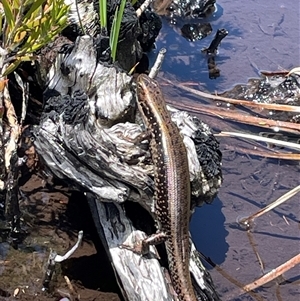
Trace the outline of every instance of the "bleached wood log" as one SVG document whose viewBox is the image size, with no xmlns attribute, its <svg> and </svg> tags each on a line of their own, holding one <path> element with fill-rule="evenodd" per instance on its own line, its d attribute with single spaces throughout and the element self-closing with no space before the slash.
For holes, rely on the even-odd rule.
<svg viewBox="0 0 300 301">
<path fill-rule="evenodd" d="M 108 254 L 111 260 L 114 269 L 121 281 L 121 290 L 126 299 L 132 301 L 157 301 L 178 300 L 172 287 L 170 277 L 167 270 L 160 266 L 158 254 L 154 246 L 150 246 L 150 252 L 145 256 L 138 255 L 131 251 L 121 247 L 123 245 L 129 246 L 146 237 L 145 233 L 136 229 L 126 215 L 121 205 L 104 202 L 100 199 L 94 197 L 89 193 L 86 194 L 90 204 L 94 203 L 91 207 L 96 215 L 95 220 L 96 226 L 105 240 Z M 210 276 L 201 262 L 199 255 L 191 240 L 190 270 L 197 284 L 195 289 L 198 295 L 199 300 L 219 300 L 212 283 Z"/>
<path fill-rule="evenodd" d="M 131 77 L 111 66 L 105 66 L 97 62 L 91 37 L 84 36 L 78 38 L 71 53 L 59 56 L 50 74 L 50 81 L 47 94 L 51 96 L 47 101 L 40 125 L 35 128 L 36 147 L 46 164 L 57 177 L 71 179 L 84 191 L 92 192 L 97 198 L 96 207 L 104 234 L 103 236 L 116 271 L 129 300 L 172 300 L 172 295 L 167 288 L 164 274 L 160 268 L 157 259 L 151 255 L 141 258 L 132 252 L 121 248 L 121 245 L 141 237 L 141 232 L 134 229 L 120 206 L 125 201 L 136 201 L 149 211 L 155 220 L 155 214 L 152 210 L 153 206 L 153 170 L 149 148 L 149 141 L 145 140 L 140 142 L 138 138 L 145 129 L 139 116 L 135 116 L 135 90 Z M 210 201 L 216 194 L 222 180 L 218 151 L 218 145 L 208 127 L 198 119 L 186 113 L 170 108 L 173 120 L 180 129 L 187 147 L 193 195 L 199 197 L 201 201 Z M 193 246 L 191 260 L 191 269 L 198 287 L 197 291 L 208 300 L 219 300 Z M 117 217 L 107 217 L 102 202 L 114 202 L 118 212 Z M 205 144 L 205 154 L 197 148 Z M 210 146 L 212 156 L 207 158 Z M 204 158 L 204 162 L 199 162 L 199 158 Z"/>
</svg>

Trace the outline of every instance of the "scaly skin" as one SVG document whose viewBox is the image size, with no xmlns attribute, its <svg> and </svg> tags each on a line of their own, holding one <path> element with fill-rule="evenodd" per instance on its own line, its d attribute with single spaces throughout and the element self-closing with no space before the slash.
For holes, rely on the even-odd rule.
<svg viewBox="0 0 300 301">
<path fill-rule="evenodd" d="M 155 189 L 155 211 L 161 231 L 166 234 L 167 238 L 165 242 L 167 251 L 170 272 L 172 283 L 180 301 L 197 301 L 193 288 L 189 268 L 190 249 L 189 236 L 190 198 L 190 183 L 187 153 L 180 133 L 176 125 L 172 122 L 171 117 L 167 109 L 163 95 L 156 81 L 141 73 L 137 79 L 138 106 L 145 123 L 151 134 L 151 152 L 154 165 Z"/>
</svg>

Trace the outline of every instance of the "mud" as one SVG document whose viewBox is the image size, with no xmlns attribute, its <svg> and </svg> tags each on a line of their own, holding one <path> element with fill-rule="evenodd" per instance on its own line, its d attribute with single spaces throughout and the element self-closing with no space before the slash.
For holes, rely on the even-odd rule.
<svg viewBox="0 0 300 301">
<path fill-rule="evenodd" d="M 120 300 L 114 275 L 105 254 L 93 223 L 87 203 L 83 194 L 69 190 L 66 184 L 60 182 L 50 190 L 45 188 L 43 180 L 34 174 L 29 181 L 21 188 L 25 195 L 20 204 L 22 215 L 22 228 L 25 232 L 23 241 L 16 250 L 7 242 L 0 243 L 0 300 L 29 300 L 50 301 L 59 300 L 64 297 L 74 300 L 116 301 Z M 84 230 L 84 237 L 81 245 L 70 258 L 55 267 L 55 272 L 48 291 L 42 291 L 45 271 L 50 250 L 54 250 L 60 255 L 64 254 L 76 243 L 77 235 L 80 230 Z M 71 286 L 67 285 L 65 275 L 70 280 Z"/>
</svg>

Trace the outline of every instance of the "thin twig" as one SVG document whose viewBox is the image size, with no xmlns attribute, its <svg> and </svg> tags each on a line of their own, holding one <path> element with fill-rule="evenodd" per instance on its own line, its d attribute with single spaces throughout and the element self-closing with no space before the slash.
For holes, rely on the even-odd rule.
<svg viewBox="0 0 300 301">
<path fill-rule="evenodd" d="M 299 192 L 300 192 L 300 185 L 289 191 L 285 194 L 272 203 L 268 205 L 254 214 L 251 215 L 251 216 L 241 219 L 239 222 L 243 225 L 248 227 L 253 220 L 258 217 L 266 213 L 285 202 L 289 199 L 295 195 Z"/>
<path fill-rule="evenodd" d="M 233 291 L 231 295 L 239 295 L 241 294 L 241 290 L 243 290 L 244 284 L 240 282 L 240 281 L 229 274 L 223 269 L 218 265 L 213 262 L 210 258 L 205 256 L 204 254 L 200 252 L 200 257 L 202 258 L 215 269 L 219 273 L 226 279 L 240 289 Z M 245 291 L 245 289 L 243 293 L 244 293 L 248 294 L 255 299 L 259 301 L 263 301 L 263 298 L 256 293 L 249 291 Z M 225 300 L 227 298 L 222 298 L 222 300 Z M 229 299 L 232 300 L 232 299 L 233 298 Z"/>
<path fill-rule="evenodd" d="M 242 288 L 246 291 L 250 291 L 255 289 L 269 282 L 278 277 L 289 270 L 294 267 L 298 264 L 300 263 L 300 254 L 298 254 L 283 264 L 272 270 L 271 271 L 260 278 Z"/>
<path fill-rule="evenodd" d="M 66 254 L 62 256 L 60 255 L 56 255 L 54 259 L 55 262 L 61 262 L 69 258 L 78 248 L 82 241 L 83 235 L 83 231 L 79 231 L 78 236 L 77 242 L 75 244 Z"/>
<path fill-rule="evenodd" d="M 77 15 L 79 23 L 79 26 L 81 29 L 84 36 L 86 34 L 82 21 L 79 10 L 78 1 L 79 0 L 75 0 L 75 3 Z M 101 5 L 100 2 L 99 5 Z"/>
<path fill-rule="evenodd" d="M 70 291 L 73 296 L 75 296 L 77 294 L 71 282 L 67 276 L 65 274 L 64 278 Z"/>
<path fill-rule="evenodd" d="M 62 256 L 57 254 L 55 251 L 51 250 L 48 259 L 48 261 L 45 276 L 43 282 L 43 290 L 45 290 L 49 289 L 49 285 L 50 283 L 55 269 L 56 263 L 59 263 L 69 258 L 75 251 L 79 246 L 82 241 L 83 235 L 83 231 L 79 231 L 77 241 L 73 247 L 64 255 Z"/>
<path fill-rule="evenodd" d="M 290 153 L 285 153 L 268 151 L 264 151 L 256 149 L 245 148 L 237 146 L 231 145 L 226 145 L 226 149 L 229 150 L 237 151 L 245 154 L 259 156 L 269 158 L 279 159 L 288 160 L 295 160 L 300 161 L 300 154 Z"/>
<path fill-rule="evenodd" d="M 154 0 L 145 0 L 141 6 L 136 10 L 136 13 L 137 17 L 140 17 L 141 15 L 153 1 Z"/>
<path fill-rule="evenodd" d="M 160 70 L 161 67 L 167 51 L 166 48 L 162 48 L 159 52 L 155 62 L 149 73 L 149 77 L 151 78 L 155 78 Z"/>
<path fill-rule="evenodd" d="M 285 141 L 283 141 L 276 139 L 264 137 L 257 135 L 249 134 L 245 133 L 233 132 L 222 132 L 218 134 L 215 135 L 223 137 L 229 136 L 232 137 L 238 137 L 243 138 L 250 139 L 262 142 L 269 143 L 277 145 L 286 147 L 292 149 L 300 151 L 300 146 L 299 144 Z"/>
<path fill-rule="evenodd" d="M 175 107 L 179 109 L 183 109 L 189 112 L 198 113 L 206 113 L 210 115 L 216 116 L 220 118 L 230 118 L 231 121 L 235 121 L 243 123 L 248 125 L 252 125 L 270 129 L 271 128 L 275 130 L 276 132 L 281 131 L 285 131 L 291 133 L 300 134 L 299 124 L 294 123 L 268 119 L 251 116 L 250 115 L 240 114 L 235 111 L 230 111 L 226 109 L 219 108 L 215 106 L 208 106 L 210 105 L 200 106 L 199 104 L 190 102 L 186 103 L 184 101 L 178 102 L 174 100 L 166 98 L 167 103 L 171 104 Z"/>
<path fill-rule="evenodd" d="M 217 100 L 227 102 L 233 104 L 241 105 L 249 107 L 254 107 L 262 109 L 275 110 L 281 111 L 298 112 L 300 113 L 300 106 L 283 105 L 279 104 L 257 103 L 256 103 L 252 101 L 241 100 L 224 97 L 207 93 L 188 87 L 180 83 L 176 82 L 176 83 L 169 80 L 165 78 L 161 78 L 173 86 L 178 87 L 181 89 L 203 98 L 214 100 Z"/>
</svg>

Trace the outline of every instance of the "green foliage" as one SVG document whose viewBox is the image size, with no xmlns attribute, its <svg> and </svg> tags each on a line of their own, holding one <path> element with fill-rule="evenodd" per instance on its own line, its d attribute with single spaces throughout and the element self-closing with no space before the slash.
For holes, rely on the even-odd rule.
<svg viewBox="0 0 300 301">
<path fill-rule="evenodd" d="M 119 37 L 119 35 L 120 29 L 124 11 L 126 0 L 121 0 L 121 4 L 119 8 L 116 9 L 114 17 L 110 35 L 110 40 L 111 56 L 114 63 L 116 59 L 117 46 Z"/>
<path fill-rule="evenodd" d="M 107 29 L 107 0 L 99 0 L 99 11 L 100 21 L 101 29 L 102 29 L 106 31 Z"/>
<path fill-rule="evenodd" d="M 125 6 L 126 2 L 126 0 L 121 0 L 121 2 L 120 7 L 117 7 L 114 17 L 112 27 L 110 33 L 110 39 L 111 57 L 114 63 L 116 59 L 116 57 L 117 47 L 120 29 L 121 24 Z M 99 0 L 99 10 L 100 24 L 102 32 L 103 33 L 107 33 L 107 0 Z M 136 2 L 136 0 L 132 0 L 131 2 Z"/>
<path fill-rule="evenodd" d="M 4 76 L 11 72 L 23 61 L 31 60 L 35 58 L 34 53 L 48 43 L 67 26 L 67 19 L 69 7 L 65 5 L 64 0 L 1 0 L 4 13 L 0 17 L 0 22 L 3 18 L 4 22 L 3 28 L 0 28 L 3 34 L 1 47 L 5 49 L 8 53 L 10 64 L 1 75 Z"/>
</svg>

